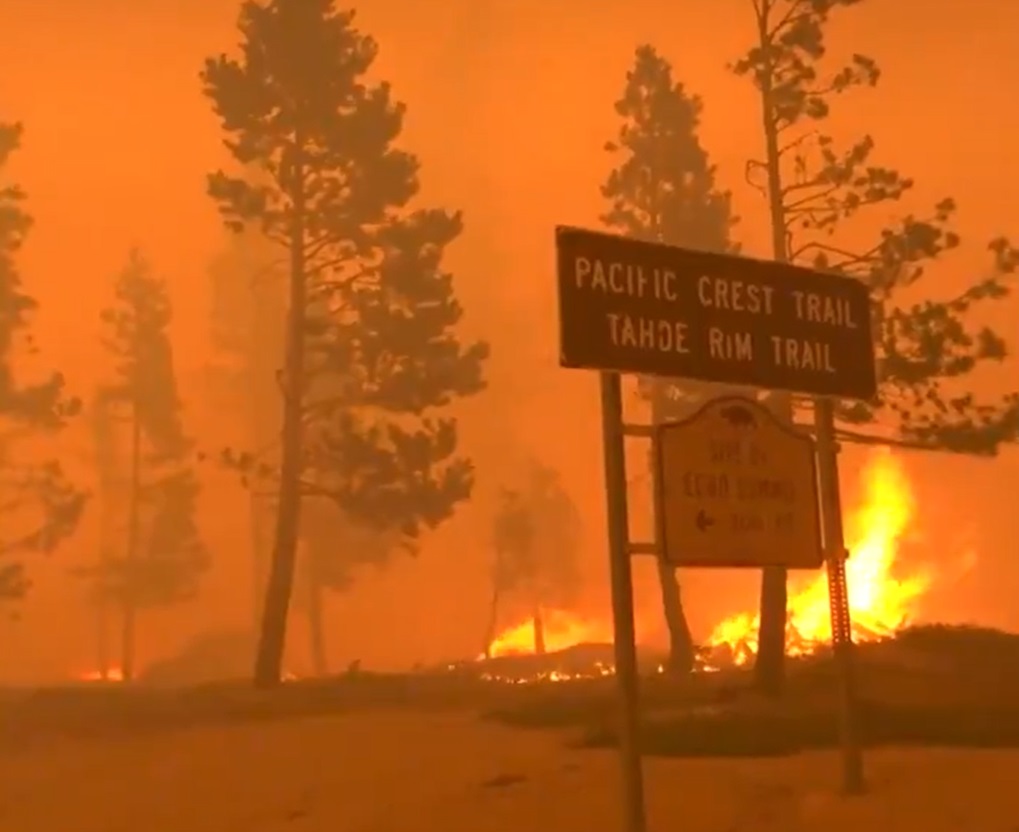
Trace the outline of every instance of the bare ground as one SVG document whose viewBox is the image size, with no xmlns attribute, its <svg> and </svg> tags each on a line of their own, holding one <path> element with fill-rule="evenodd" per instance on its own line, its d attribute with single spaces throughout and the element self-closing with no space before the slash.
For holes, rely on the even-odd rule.
<svg viewBox="0 0 1019 832">
<path fill-rule="evenodd" d="M 264 722 L 199 725 L 177 731 L 88 739 L 67 737 L 0 757 L 0 829 L 11 832 L 232 832 L 538 832 L 620 832 L 617 758 L 612 751 L 570 751 L 561 733 L 522 731 L 461 714 L 387 711 Z M 976 832 L 1019 832 L 1019 751 L 893 750 L 872 751 L 867 758 L 870 794 L 849 800 L 837 796 L 838 756 L 823 752 L 766 760 L 648 760 L 646 767 L 649 832 L 863 832 L 972 830 Z"/>
</svg>

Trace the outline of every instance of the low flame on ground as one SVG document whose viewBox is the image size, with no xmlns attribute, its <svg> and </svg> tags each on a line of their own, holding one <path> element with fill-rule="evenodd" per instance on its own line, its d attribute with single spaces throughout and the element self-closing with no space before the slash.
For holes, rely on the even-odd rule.
<svg viewBox="0 0 1019 832">
<path fill-rule="evenodd" d="M 487 681 L 516 685 L 528 684 L 542 682 L 559 682 L 598 678 L 613 675 L 615 669 L 610 665 L 597 662 L 582 672 L 568 672 L 556 670 L 540 672 L 530 676 L 513 676 L 502 673 L 491 673 L 487 672 L 480 674 L 480 678 Z"/>
<path fill-rule="evenodd" d="M 612 638 L 611 628 L 597 622 L 584 620 L 561 610 L 548 610 L 543 613 L 543 629 L 546 652 L 555 652 L 584 643 L 610 642 Z M 513 655 L 528 655 L 536 652 L 534 622 L 529 620 L 504 631 L 492 642 L 489 653 L 492 658 Z"/>
<path fill-rule="evenodd" d="M 76 681 L 82 682 L 113 683 L 120 683 L 124 681 L 123 671 L 118 667 L 113 667 L 107 670 L 105 674 L 100 670 L 92 670 L 81 673 L 75 677 Z M 299 677 L 288 671 L 284 670 L 281 675 L 282 682 L 296 681 Z"/>
<path fill-rule="evenodd" d="M 928 569 L 915 571 L 911 574 L 897 574 L 896 562 L 901 542 L 915 516 L 915 498 L 903 466 L 888 450 L 874 452 L 863 473 L 863 503 L 858 509 L 847 514 L 845 524 L 847 547 L 850 553 L 846 566 L 850 611 L 855 641 L 868 641 L 888 637 L 907 624 L 917 601 L 929 587 L 935 575 Z M 830 641 L 831 635 L 827 578 L 823 571 L 790 592 L 786 650 L 791 656 L 808 654 Z M 759 617 L 754 613 L 741 613 L 723 620 L 714 629 L 707 641 L 714 663 L 720 660 L 742 665 L 756 654 Z"/>
<path fill-rule="evenodd" d="M 607 643 L 612 641 L 611 626 L 598 621 L 588 620 L 564 610 L 552 609 L 543 611 L 542 622 L 546 653 L 556 653 L 581 644 Z M 571 672 L 559 669 L 551 669 L 526 676 L 519 676 L 505 671 L 495 672 L 482 672 L 481 679 L 508 684 L 524 684 L 538 682 L 559 682 L 612 675 L 614 671 L 613 665 L 597 661 L 580 672 Z M 489 658 L 535 655 L 537 651 L 534 621 L 529 619 L 500 633 L 489 647 Z M 487 656 L 481 655 L 478 660 L 484 660 Z"/>
<path fill-rule="evenodd" d="M 123 671 L 118 667 L 111 667 L 105 673 L 100 670 L 93 670 L 87 671 L 78 675 L 77 680 L 84 682 L 123 682 Z"/>
<path fill-rule="evenodd" d="M 904 574 L 897 562 L 901 544 L 915 517 L 915 497 L 903 465 L 886 449 L 874 452 L 862 474 L 863 496 L 861 507 L 846 513 L 844 525 L 848 550 L 847 579 L 854 638 L 858 641 L 871 641 L 891 636 L 908 624 L 919 600 L 936 577 L 930 568 L 919 568 Z M 787 654 L 808 655 L 831 641 L 827 576 L 823 570 L 790 591 Z M 706 642 L 706 657 L 700 668 L 709 673 L 727 665 L 745 665 L 756 653 L 759 618 L 756 612 L 732 615 L 716 625 Z M 544 636 L 547 651 L 551 653 L 587 642 L 611 643 L 613 634 L 608 623 L 591 621 L 565 611 L 550 611 L 545 617 Z M 502 632 L 492 644 L 491 656 L 528 655 L 536 652 L 532 622 L 528 621 Z M 531 679 L 503 679 L 510 682 L 551 681 L 612 674 L 613 668 L 600 665 L 583 674 L 548 673 Z"/>
</svg>

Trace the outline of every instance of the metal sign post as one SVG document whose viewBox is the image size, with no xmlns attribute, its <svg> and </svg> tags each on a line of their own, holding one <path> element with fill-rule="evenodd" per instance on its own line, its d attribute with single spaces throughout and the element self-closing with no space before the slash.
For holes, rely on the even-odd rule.
<svg viewBox="0 0 1019 832">
<path fill-rule="evenodd" d="M 604 469 L 607 504 L 607 522 L 613 616 L 615 669 L 620 695 L 619 708 L 618 739 L 621 759 L 626 832 L 645 832 L 646 826 L 642 768 L 639 745 L 639 702 L 632 574 L 629 552 L 627 503 L 621 387 L 619 373 L 603 372 L 600 376 Z"/>
</svg>

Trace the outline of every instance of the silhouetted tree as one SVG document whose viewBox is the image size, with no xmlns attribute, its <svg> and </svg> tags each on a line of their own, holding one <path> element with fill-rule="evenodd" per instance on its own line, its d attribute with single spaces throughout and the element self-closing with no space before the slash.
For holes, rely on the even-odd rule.
<svg viewBox="0 0 1019 832">
<path fill-rule="evenodd" d="M 240 59 L 223 56 L 208 60 L 201 77 L 236 160 L 259 174 L 235 178 L 220 171 L 209 177 L 209 191 L 231 229 L 253 226 L 284 250 L 289 265 L 285 359 L 280 377 L 283 399 L 277 523 L 255 676 L 260 686 L 279 682 L 300 523 L 300 497 L 307 494 L 331 498 L 353 522 L 415 538 L 422 527 L 439 524 L 471 493 L 472 463 L 457 456 L 456 421 L 432 415 L 455 398 L 481 390 L 485 344 L 463 348 L 452 332 L 463 313 L 453 293 L 452 277 L 440 268 L 444 250 L 462 231 L 459 214 L 407 208 L 418 189 L 416 158 L 392 146 L 402 127 L 404 108 L 392 101 L 388 84 L 369 85 L 364 77 L 376 57 L 377 44 L 353 27 L 354 13 L 337 11 L 330 0 L 250 0 L 243 4 L 239 22 L 242 38 Z"/>
<path fill-rule="evenodd" d="M 485 640 L 485 654 L 489 654 L 496 631 L 501 600 L 508 595 L 514 595 L 528 605 L 534 633 L 535 653 L 545 653 L 544 619 L 543 610 L 566 606 L 575 599 L 580 585 L 579 562 L 582 527 L 580 514 L 570 496 L 563 488 L 556 471 L 536 463 L 531 470 L 522 490 L 504 489 L 493 524 L 493 543 L 494 555 L 491 605 Z"/>
<path fill-rule="evenodd" d="M 58 461 L 26 463 L 18 458 L 18 441 L 39 433 L 59 430 L 80 408 L 78 400 L 65 398 L 63 377 L 56 373 L 39 382 L 19 382 L 16 364 L 19 353 L 35 351 L 28 325 L 38 303 L 25 291 L 15 260 L 33 222 L 24 209 L 25 192 L 17 185 L 0 180 L 0 601 L 22 598 L 29 584 L 20 556 L 29 552 L 49 552 L 76 529 L 86 497 L 67 480 Z M 0 124 L 0 176 L 13 153 L 19 148 L 22 134 L 21 124 Z"/>
<path fill-rule="evenodd" d="M 611 206 L 601 219 L 610 229 L 637 239 L 717 252 L 735 251 L 730 232 L 736 220 L 731 211 L 730 194 L 716 187 L 715 170 L 698 136 L 703 105 L 700 98 L 674 80 L 672 65 L 651 46 L 639 46 L 621 98 L 614 105 L 622 121 L 617 138 L 605 146 L 616 162 L 600 192 Z M 657 563 L 664 612 L 670 638 L 670 669 L 686 672 L 693 668 L 694 651 L 675 571 L 660 557 Z M 720 386 L 688 381 L 641 378 L 640 391 L 651 402 L 653 422 L 658 422 L 685 417 L 700 401 L 721 390 Z"/>
<path fill-rule="evenodd" d="M 844 402 L 838 408 L 843 440 L 876 441 L 852 432 L 849 426 L 894 421 L 898 441 L 922 447 L 988 455 L 995 452 L 1000 443 L 1016 435 L 1019 401 L 1014 393 L 986 404 L 958 388 L 958 381 L 980 364 L 1004 358 L 1004 341 L 990 329 L 966 326 L 967 315 L 975 303 L 1004 297 L 1009 289 L 1003 278 L 1015 269 L 1015 253 L 1004 239 L 992 242 L 995 272 L 950 299 L 911 301 L 902 296 L 905 290 L 915 293 L 930 264 L 961 242 L 951 226 L 956 204 L 946 197 L 924 215 L 908 214 L 881 229 L 872 245 L 848 248 L 840 242 L 840 231 L 869 207 L 880 205 L 883 213 L 912 188 L 914 181 L 873 160 L 874 140 L 869 134 L 843 147 L 822 130 L 834 98 L 855 88 L 876 86 L 880 72 L 874 59 L 856 53 L 845 66 L 825 68 L 825 34 L 833 10 L 858 4 L 861 0 L 752 0 L 756 37 L 752 47 L 732 66 L 736 75 L 751 79 L 760 93 L 765 156 L 747 163 L 748 180 L 768 197 L 775 259 L 800 262 L 820 269 L 856 276 L 872 289 L 881 388 L 876 402 Z M 782 687 L 786 621 L 786 576 L 784 570 L 766 570 L 762 591 L 757 678 L 764 690 L 777 693 Z M 779 408 L 793 411 L 805 403 L 795 398 Z"/>
<path fill-rule="evenodd" d="M 227 244 L 210 265 L 209 272 L 211 295 L 211 332 L 215 353 L 209 372 L 209 394 L 222 412 L 230 415 L 232 434 L 262 462 L 278 464 L 280 423 L 277 404 L 279 395 L 278 373 L 284 342 L 286 276 L 277 252 L 255 228 L 231 235 Z M 268 532 L 277 497 L 276 488 L 248 483 L 253 596 L 253 645 L 260 627 L 269 555 Z"/>
<path fill-rule="evenodd" d="M 121 671 L 126 682 L 134 679 L 136 668 L 136 619 L 140 609 L 177 603 L 194 597 L 200 577 L 208 564 L 208 554 L 198 533 L 195 516 L 199 486 L 192 464 L 193 444 L 184 433 L 168 328 L 173 315 L 164 280 L 152 274 L 150 266 L 137 251 L 133 251 L 115 286 L 116 303 L 101 314 L 109 333 L 104 342 L 116 362 L 115 379 L 100 392 L 104 405 L 113 409 L 115 421 L 126 429 L 125 473 L 127 506 L 121 508 L 126 516 L 125 545 L 120 553 L 110 552 L 81 573 L 95 581 L 95 594 L 116 603 L 122 610 Z"/>
</svg>

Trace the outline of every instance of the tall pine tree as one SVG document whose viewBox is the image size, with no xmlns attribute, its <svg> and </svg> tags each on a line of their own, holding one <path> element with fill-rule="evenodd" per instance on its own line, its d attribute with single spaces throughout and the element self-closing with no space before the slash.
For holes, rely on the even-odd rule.
<svg viewBox="0 0 1019 832">
<path fill-rule="evenodd" d="M 56 373 L 37 383 L 18 379 L 17 360 L 19 355 L 35 351 L 29 328 L 31 314 L 38 308 L 35 300 L 26 293 L 15 260 L 33 223 L 24 206 L 25 194 L 19 186 L 0 180 L 0 601 L 22 598 L 29 585 L 21 555 L 31 551 L 51 551 L 60 541 L 71 535 L 77 526 L 86 497 L 68 481 L 56 459 L 42 464 L 20 460 L 17 441 L 27 435 L 59 430 L 79 408 L 77 400 L 65 398 L 63 377 Z M 22 125 L 0 123 L 0 176 L 21 141 Z"/>
<path fill-rule="evenodd" d="M 1004 240 L 992 241 L 992 274 L 974 281 L 952 297 L 911 300 L 936 261 L 961 242 L 951 225 L 955 212 L 955 201 L 946 197 L 925 214 L 905 214 L 882 228 L 870 245 L 850 247 L 842 241 L 844 232 L 876 205 L 883 215 L 913 188 L 913 180 L 873 160 L 875 141 L 869 134 L 843 146 L 823 131 L 834 99 L 856 88 L 876 86 L 881 75 L 874 59 L 856 53 L 845 66 L 826 66 L 826 36 L 831 14 L 839 8 L 859 5 L 862 0 L 751 0 L 756 40 L 733 66 L 734 73 L 753 82 L 760 95 L 764 158 L 748 163 L 749 177 L 768 199 L 774 257 L 857 277 L 870 286 L 875 313 L 881 391 L 874 402 L 843 402 L 837 407 L 843 441 L 886 441 L 853 427 L 879 424 L 894 428 L 898 442 L 924 448 L 993 455 L 1001 443 L 1015 438 L 1019 421 L 1019 397 L 1012 391 L 993 401 L 980 401 L 964 389 L 965 377 L 978 366 L 1005 358 L 1006 348 L 1001 336 L 986 328 L 968 324 L 975 305 L 1007 296 L 1016 264 L 1016 251 Z M 760 648 L 757 663 L 758 682 L 771 693 L 782 687 L 786 623 L 786 576 L 783 570 L 767 570 L 762 586 Z M 794 398 L 779 408 L 796 412 L 806 403 Z"/>
<path fill-rule="evenodd" d="M 242 5 L 240 56 L 208 59 L 201 77 L 236 161 L 255 174 L 233 176 L 220 171 L 209 177 L 209 191 L 231 229 L 255 228 L 283 251 L 287 262 L 287 329 L 280 384 L 283 398 L 277 523 L 255 676 L 257 685 L 278 684 L 294 575 L 302 495 L 331 498 L 351 521 L 414 538 L 422 527 L 441 523 L 471 493 L 472 463 L 457 455 L 457 423 L 434 414 L 457 398 L 482 390 L 483 343 L 462 347 L 453 331 L 462 315 L 450 276 L 440 268 L 444 250 L 461 232 L 460 215 L 409 206 L 418 189 L 418 160 L 393 145 L 402 128 L 404 108 L 392 100 L 388 84 L 370 85 L 364 77 L 376 58 L 377 43 L 354 27 L 354 13 L 337 11 L 332 0 L 249 0 Z"/>
<path fill-rule="evenodd" d="M 137 618 L 142 609 L 179 603 L 193 597 L 210 558 L 199 534 L 195 518 L 199 486 L 192 462 L 194 446 L 184 432 L 168 328 L 173 314 L 165 282 L 153 274 L 149 263 L 134 250 L 115 285 L 116 303 L 101 314 L 108 333 L 104 342 L 116 362 L 114 378 L 100 393 L 118 430 L 116 439 L 120 454 L 106 450 L 107 458 L 123 460 L 126 505 L 119 506 L 125 522 L 122 549 L 105 552 L 99 562 L 82 573 L 93 580 L 96 596 L 116 604 L 122 613 L 121 670 L 125 682 L 135 679 L 137 669 L 136 652 Z"/>
<path fill-rule="evenodd" d="M 672 65 L 648 44 L 638 48 L 622 96 L 614 106 L 622 122 L 616 139 L 605 146 L 616 164 L 600 191 L 611 207 L 601 218 L 610 229 L 637 239 L 717 252 L 734 251 L 730 233 L 735 222 L 729 193 L 717 188 L 714 168 L 698 136 L 703 103 L 674 79 Z M 659 557 L 657 567 L 666 622 L 670 638 L 670 668 L 675 671 L 690 671 L 694 660 L 693 642 L 684 612 L 675 570 Z M 717 385 L 641 378 L 640 390 L 650 401 L 654 423 L 685 417 L 701 401 L 718 391 Z"/>
</svg>

